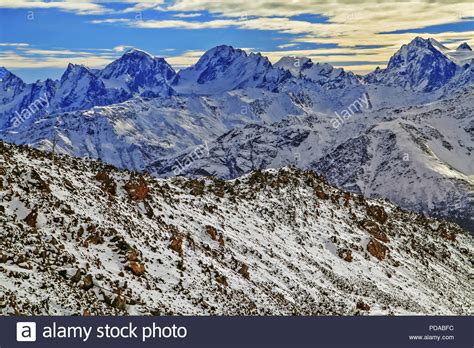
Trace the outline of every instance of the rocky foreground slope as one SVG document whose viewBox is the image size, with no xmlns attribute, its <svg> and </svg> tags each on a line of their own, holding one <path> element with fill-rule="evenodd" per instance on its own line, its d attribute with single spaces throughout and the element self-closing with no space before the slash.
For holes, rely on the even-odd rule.
<svg viewBox="0 0 474 348">
<path fill-rule="evenodd" d="M 214 179 L 158 179 L 115 169 L 100 163 L 44 153 L 28 148 L 0 143 L 0 314 L 89 314 L 188 315 L 193 314 L 258 315 L 453 314 L 472 315 L 472 263 L 474 250 L 471 236 L 454 224 L 430 219 L 401 210 L 387 201 L 371 200 L 330 187 L 323 179 L 312 172 L 293 169 L 258 171 L 233 181 Z"/>
</svg>

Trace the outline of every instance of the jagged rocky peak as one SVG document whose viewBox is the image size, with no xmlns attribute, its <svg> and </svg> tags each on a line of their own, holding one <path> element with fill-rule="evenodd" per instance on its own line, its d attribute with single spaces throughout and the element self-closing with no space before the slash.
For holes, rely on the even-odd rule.
<svg viewBox="0 0 474 348">
<path fill-rule="evenodd" d="M 359 83 L 357 77 L 351 72 L 347 72 L 340 68 L 336 68 L 330 64 L 321 62 L 314 63 L 310 58 L 304 57 L 282 57 L 274 66 L 290 72 L 292 76 L 299 78 L 303 78 L 311 80 L 327 87 L 328 88 L 342 88 L 351 85 L 355 85 Z"/>
<path fill-rule="evenodd" d="M 212 59 L 212 57 L 223 58 L 234 58 L 240 56 L 244 56 L 246 58 L 247 54 L 244 50 L 228 45 L 219 45 L 206 51 L 202 57 L 200 59 L 197 65 L 199 65 L 199 62 L 204 62 L 210 59 Z"/>
<path fill-rule="evenodd" d="M 6 75 L 10 73 L 6 68 L 2 67 L 0 67 L 0 79 L 3 79 Z"/>
<path fill-rule="evenodd" d="M 95 75 L 87 67 L 81 64 L 77 64 L 69 63 L 67 68 L 63 74 L 61 78 L 61 83 L 65 83 L 64 82 L 73 78 L 80 78 L 87 75 Z"/>
<path fill-rule="evenodd" d="M 381 69 L 370 74 L 366 77 L 368 82 L 382 83 L 391 86 L 397 86 L 415 91 L 429 92 L 437 89 L 445 85 L 456 73 L 457 66 L 443 53 L 446 48 L 432 39 L 425 39 L 421 37 L 417 37 L 409 43 L 404 45 L 391 57 L 386 69 Z"/>
<path fill-rule="evenodd" d="M 195 65 L 195 69 L 198 70 L 213 68 L 223 71 L 235 63 L 242 64 L 250 61 L 261 62 L 269 68 L 271 64 L 267 57 L 262 56 L 260 53 L 253 53 L 247 54 L 244 50 L 225 45 L 220 45 L 209 50 L 203 55 Z"/>
<path fill-rule="evenodd" d="M 1 91 L 0 100 L 1 102 L 5 103 L 13 98 L 18 94 L 25 88 L 26 84 L 23 80 L 5 68 L 0 66 L 0 93 Z"/>
<path fill-rule="evenodd" d="M 423 56 L 429 55 L 433 55 L 436 57 L 444 57 L 439 50 L 435 48 L 434 39 L 425 39 L 421 37 L 417 37 L 409 43 L 402 46 L 391 58 L 388 64 L 388 68 L 393 68 L 398 66 L 404 63 L 408 63 L 415 60 L 419 60 Z M 442 45 L 435 45 L 441 47 Z"/>
<path fill-rule="evenodd" d="M 142 57 L 153 58 L 153 56 L 147 52 L 136 48 L 132 48 L 125 52 L 124 56 L 131 57 L 129 56 L 138 57 Z"/>
<path fill-rule="evenodd" d="M 8 81 L 11 82 L 16 82 L 20 84 L 24 85 L 24 84 L 23 80 L 14 74 L 4 67 L 0 67 L 0 82 Z"/>
<path fill-rule="evenodd" d="M 154 75 L 160 75 L 167 81 L 171 80 L 174 76 L 175 72 L 165 59 L 153 56 L 147 52 L 134 48 L 132 48 L 126 52 L 123 56 L 106 66 L 100 76 L 106 79 L 117 78 L 127 75 L 132 76 L 149 74 Z"/>
<path fill-rule="evenodd" d="M 461 44 L 457 47 L 456 51 L 472 51 L 472 48 L 465 42 Z"/>
<path fill-rule="evenodd" d="M 291 57 L 287 56 L 281 58 L 274 66 L 278 68 L 282 68 L 282 69 L 290 71 L 293 76 L 298 77 L 301 73 L 304 70 L 312 67 L 314 64 L 310 58 L 302 57 Z"/>
<path fill-rule="evenodd" d="M 258 53 L 252 53 L 248 54 L 243 50 L 226 45 L 220 45 L 209 50 L 201 57 L 195 65 L 180 71 L 172 84 L 182 93 L 206 94 L 238 89 L 249 87 L 257 87 L 271 89 L 276 88 L 278 82 L 283 78 L 284 72 L 279 69 L 274 69 L 269 59 Z"/>
</svg>

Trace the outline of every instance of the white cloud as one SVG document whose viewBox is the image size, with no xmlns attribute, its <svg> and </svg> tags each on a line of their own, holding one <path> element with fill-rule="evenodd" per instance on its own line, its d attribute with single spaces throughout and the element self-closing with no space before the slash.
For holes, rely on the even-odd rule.
<svg viewBox="0 0 474 348">
<path fill-rule="evenodd" d="M 290 43 L 286 44 L 278 45 L 277 47 L 281 49 L 293 47 L 299 45 L 296 43 Z"/>
<path fill-rule="evenodd" d="M 123 23 L 130 23 L 131 21 L 130 19 L 120 18 L 114 18 L 110 19 L 106 19 L 94 20 L 90 21 L 90 23 L 95 24 L 104 24 Z"/>
<path fill-rule="evenodd" d="M 30 44 L 24 43 L 0 43 L 0 47 L 28 47 L 29 45 Z"/>
<path fill-rule="evenodd" d="M 141 21 L 129 21 L 129 25 L 133 27 L 139 28 L 156 29 L 164 28 L 187 29 L 192 29 L 197 30 L 197 29 L 220 28 L 227 28 L 236 25 L 235 21 L 231 20 L 215 20 L 204 22 L 191 21 L 179 20 L 145 20 Z"/>
<path fill-rule="evenodd" d="M 202 14 L 198 13 L 178 13 L 173 15 L 174 17 L 183 18 L 194 18 L 202 16 Z"/>
<path fill-rule="evenodd" d="M 93 1 L 80 0 L 50 1 L 28 0 L 0 0 L 0 8 L 13 9 L 27 9 L 31 10 L 38 9 L 57 9 L 70 12 L 74 12 L 78 14 L 84 15 L 86 14 L 93 15 L 109 13 L 113 12 L 113 11 L 103 6 L 98 4 Z"/>
<path fill-rule="evenodd" d="M 0 50 L 0 60 L 4 66 L 11 69 L 32 68 L 66 68 L 68 63 L 81 64 L 93 68 L 98 68 L 103 67 L 116 59 L 120 51 L 121 47 L 125 48 L 126 46 L 118 46 L 112 49 L 88 49 L 76 50 L 54 49 L 39 49 L 28 46 L 12 47 L 7 50 Z"/>
<path fill-rule="evenodd" d="M 113 48 L 113 51 L 120 53 L 125 51 L 125 50 L 129 48 L 129 46 L 121 45 L 119 46 L 117 46 Z"/>
</svg>

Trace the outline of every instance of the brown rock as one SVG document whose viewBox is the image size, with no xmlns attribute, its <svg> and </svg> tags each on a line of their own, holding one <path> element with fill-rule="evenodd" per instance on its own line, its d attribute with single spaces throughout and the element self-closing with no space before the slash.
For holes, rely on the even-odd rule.
<svg viewBox="0 0 474 348">
<path fill-rule="evenodd" d="M 456 234 L 452 231 L 448 231 L 444 226 L 440 226 L 438 229 L 438 233 L 439 232 L 441 237 L 447 240 L 451 241 L 455 241 L 456 239 Z"/>
<path fill-rule="evenodd" d="M 373 256 L 380 260 L 384 260 L 386 256 L 386 252 L 388 249 L 385 245 L 374 239 L 371 239 L 368 244 L 367 247 L 367 251 Z"/>
<path fill-rule="evenodd" d="M 249 268 L 246 264 L 242 264 L 242 265 L 238 272 L 240 274 L 245 278 L 248 279 L 250 278 L 249 271 L 248 273 Z"/>
<path fill-rule="evenodd" d="M 36 228 L 38 215 L 37 209 L 33 209 L 24 220 L 27 224 L 29 226 L 32 228 Z"/>
<path fill-rule="evenodd" d="M 351 194 L 348 192 L 344 192 L 343 196 L 344 200 L 344 205 L 346 208 L 349 204 L 349 202 L 351 198 Z"/>
<path fill-rule="evenodd" d="M 224 248 L 225 244 L 225 242 L 222 234 L 219 234 L 219 238 L 218 241 L 221 248 Z"/>
<path fill-rule="evenodd" d="M 85 240 L 90 244 L 94 244 L 96 245 L 104 243 L 104 239 L 100 233 L 98 232 L 96 232 L 92 234 Z"/>
<path fill-rule="evenodd" d="M 145 272 L 145 265 L 142 263 L 138 263 L 133 261 L 129 263 L 129 267 L 132 273 L 137 276 L 142 276 Z"/>
<path fill-rule="evenodd" d="M 126 298 L 122 296 L 119 293 L 114 299 L 111 304 L 111 306 L 120 310 L 125 310 L 126 308 L 126 302 L 127 304 Z"/>
<path fill-rule="evenodd" d="M 386 243 L 390 241 L 389 240 L 387 236 L 384 232 L 382 232 L 378 224 L 377 223 L 370 220 L 363 220 L 361 224 L 364 229 L 370 234 L 377 239 L 381 241 Z"/>
<path fill-rule="evenodd" d="M 134 250 L 133 250 L 129 252 L 127 256 L 127 260 L 130 261 L 138 261 L 138 252 Z"/>
<path fill-rule="evenodd" d="M 364 311 L 370 311 L 370 306 L 362 301 L 360 300 L 359 300 L 356 305 L 356 308 Z"/>
<path fill-rule="evenodd" d="M 383 207 L 374 205 L 370 206 L 367 206 L 367 214 L 378 222 L 382 224 L 383 224 L 387 221 L 388 217 L 388 216 Z"/>
<path fill-rule="evenodd" d="M 76 273 L 72 276 L 70 280 L 72 281 L 70 282 L 76 283 L 80 281 L 82 276 L 80 269 L 77 269 Z"/>
<path fill-rule="evenodd" d="M 117 186 L 113 178 L 112 178 L 104 171 L 98 173 L 95 177 L 96 180 L 101 182 L 102 183 L 101 188 L 103 191 L 111 196 L 115 196 L 116 194 L 116 190 Z"/>
<path fill-rule="evenodd" d="M 348 262 L 352 262 L 353 257 L 352 256 L 352 251 L 348 249 L 342 249 L 338 251 L 338 256 L 342 258 L 343 259 Z"/>
<path fill-rule="evenodd" d="M 171 239 L 171 243 L 169 247 L 172 250 L 176 252 L 181 256 L 183 255 L 183 246 L 182 248 L 183 242 L 183 238 L 181 237 L 174 237 Z"/>
<path fill-rule="evenodd" d="M 328 199 L 328 195 L 326 194 L 321 186 L 317 186 L 315 190 L 315 193 L 318 198 L 323 200 L 327 200 Z"/>
<path fill-rule="evenodd" d="M 149 186 L 148 188 L 148 183 L 142 178 L 139 179 L 135 181 L 130 181 L 126 183 L 124 187 L 127 192 L 132 200 L 137 201 L 141 201 L 145 200 L 150 190 Z"/>
<path fill-rule="evenodd" d="M 207 225 L 208 226 L 205 226 L 207 234 L 211 237 L 212 240 L 217 240 L 217 229 L 215 227 Z"/>
<path fill-rule="evenodd" d="M 93 281 L 92 275 L 90 274 L 89 274 L 84 277 L 82 285 L 82 289 L 86 291 L 90 289 L 94 286 Z"/>
<path fill-rule="evenodd" d="M 3 254 L 0 254 L 0 263 L 6 263 L 8 260 L 9 259 L 7 255 Z"/>
<path fill-rule="evenodd" d="M 104 171 L 100 171 L 102 172 L 97 173 L 95 177 L 95 179 L 98 181 L 102 181 L 100 182 L 110 180 L 110 178 L 108 174 Z"/>
<path fill-rule="evenodd" d="M 227 278 L 223 275 L 217 275 L 216 278 L 215 278 L 218 283 L 225 286 L 228 286 Z"/>
</svg>

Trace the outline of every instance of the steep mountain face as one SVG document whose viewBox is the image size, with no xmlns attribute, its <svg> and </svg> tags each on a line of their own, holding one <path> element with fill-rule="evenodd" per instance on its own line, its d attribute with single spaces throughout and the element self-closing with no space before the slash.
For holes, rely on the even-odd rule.
<svg viewBox="0 0 474 348">
<path fill-rule="evenodd" d="M 212 98 L 201 96 L 178 96 L 158 98 L 145 98 L 137 97 L 120 104 L 61 114 L 49 115 L 30 125 L 5 131 L 2 136 L 6 141 L 19 144 L 29 144 L 42 149 L 51 149 L 54 140 L 57 152 L 80 157 L 96 158 L 121 168 L 141 170 L 157 159 L 200 145 L 234 128 L 255 122 L 259 123 L 264 122 L 274 123 L 290 115 L 298 115 L 306 112 L 303 106 L 294 103 L 291 97 L 257 89 L 254 93 L 231 92 Z"/>
<path fill-rule="evenodd" d="M 173 86 L 178 92 L 186 94 L 207 94 L 220 93 L 224 91 L 255 87 L 267 89 L 271 91 L 277 89 L 279 84 L 291 76 L 280 69 L 275 69 L 267 58 L 259 54 L 252 53 L 248 55 L 245 51 L 228 46 L 223 45 L 213 48 L 205 53 L 194 66 L 180 71 L 174 81 Z"/>
<path fill-rule="evenodd" d="M 282 57 L 275 65 L 275 67 L 289 71 L 293 76 L 299 79 L 303 78 L 311 80 L 328 89 L 342 89 L 360 85 L 358 78 L 351 72 L 346 72 L 341 68 L 335 68 L 331 65 L 326 63 L 313 63 L 311 59 L 302 57 L 301 58 L 295 57 Z"/>
<path fill-rule="evenodd" d="M 82 65 L 77 65 L 69 64 L 68 68 L 62 76 L 57 90 L 54 96 L 53 104 L 51 106 L 53 110 L 65 110 L 63 111 L 76 110 L 82 108 L 90 108 L 96 105 L 103 105 L 114 101 L 116 98 L 107 99 L 113 96 L 108 95 L 104 83 L 86 67 Z"/>
<path fill-rule="evenodd" d="M 430 40 L 417 37 L 408 44 L 403 46 L 395 55 L 391 57 L 386 69 L 378 69 L 365 78 L 370 83 L 381 83 L 386 85 L 399 87 L 416 91 L 430 92 L 444 86 L 456 73 L 457 65 L 435 47 Z"/>
<path fill-rule="evenodd" d="M 227 92 L 211 96 L 176 96 L 156 98 L 135 97 L 122 103 L 84 110 L 45 116 L 39 121 L 1 132 L 0 137 L 6 141 L 18 144 L 29 144 L 41 149 L 51 149 L 54 141 L 58 152 L 75 156 L 99 159 L 118 167 L 141 171 L 156 160 L 204 144 L 235 128 L 254 123 L 274 123 L 284 119 L 309 115 L 320 109 L 330 112 L 343 109 L 345 104 L 351 104 L 354 97 L 350 94 L 340 93 L 337 101 L 333 100 L 335 94 L 317 90 L 310 91 L 293 88 L 290 93 L 276 93 L 261 89 L 249 89 Z M 353 90 L 359 94 L 363 91 Z"/>
<path fill-rule="evenodd" d="M 0 66 L 0 85 L 1 101 L 1 105 L 9 104 L 13 99 L 17 96 L 22 92 L 26 85 L 21 79 L 6 69 Z"/>
<path fill-rule="evenodd" d="M 460 224 L 467 230 L 474 231 L 474 207 L 472 203 L 474 199 L 474 173 L 472 165 L 472 147 L 469 147 L 469 153 L 457 157 L 450 141 L 455 140 L 439 132 L 430 125 L 420 125 L 409 120 L 400 122 L 390 122 L 375 127 L 365 134 L 347 141 L 310 166 L 317 171 L 326 175 L 332 184 L 371 197 L 384 197 L 408 209 L 426 213 L 432 216 L 442 216 Z M 471 162 L 464 163 L 466 174 L 451 166 L 449 160 L 460 161 L 463 157 Z M 438 154 L 451 157 L 439 158 Z M 397 178 L 395 186 L 393 178 Z"/>
<path fill-rule="evenodd" d="M 127 172 L 121 172 L 102 164 L 0 143 L 0 314 L 34 315 L 116 314 L 155 315 L 307 315 L 402 314 L 469 315 L 474 309 L 468 300 L 474 289 L 469 279 L 474 251 L 472 237 L 453 224 L 406 212 L 385 201 L 367 200 L 360 196 L 334 189 L 314 173 L 291 169 L 257 172 L 234 181 L 174 179 L 162 180 Z"/>
<path fill-rule="evenodd" d="M 194 159 L 181 170 L 179 174 L 188 176 L 211 175 L 226 178 L 234 178 L 257 169 L 295 165 L 304 169 L 314 169 L 326 176 L 330 183 L 351 191 L 373 197 L 386 197 L 407 209 L 443 216 L 461 222 L 465 228 L 474 231 L 472 219 L 474 208 L 472 204 L 474 188 L 474 142 L 473 135 L 474 91 L 470 90 L 447 99 L 423 106 L 386 110 L 367 111 L 353 116 L 336 129 L 332 126 L 335 118 L 322 115 L 290 119 L 270 125 L 251 125 L 231 131 L 208 144 L 209 151 L 199 158 Z M 158 176 L 175 176 L 173 168 L 180 163 L 186 163 L 190 153 L 189 149 L 179 155 L 159 160 L 146 169 Z"/>
<path fill-rule="evenodd" d="M 470 64 L 465 66 L 464 70 L 453 78 L 449 82 L 443 89 L 445 95 L 452 95 L 453 91 L 457 91 L 468 90 L 474 85 L 474 58 L 470 63 Z"/>
<path fill-rule="evenodd" d="M 31 84 L 27 84 L 13 74 L 9 73 L 0 82 L 0 90 L 2 103 L 0 105 L 0 130 L 10 127 L 16 128 L 20 126 L 27 126 L 37 118 L 39 118 L 48 113 L 50 102 L 56 91 L 59 82 L 48 79 Z"/>
<path fill-rule="evenodd" d="M 131 49 L 120 58 L 107 66 L 104 70 L 100 71 L 99 75 L 107 86 L 111 88 L 120 88 L 129 93 L 133 94 L 138 93 L 148 97 L 157 96 L 171 96 L 174 92 L 170 85 L 176 74 L 170 65 L 162 58 L 154 57 L 145 52 L 135 49 Z"/>
</svg>

